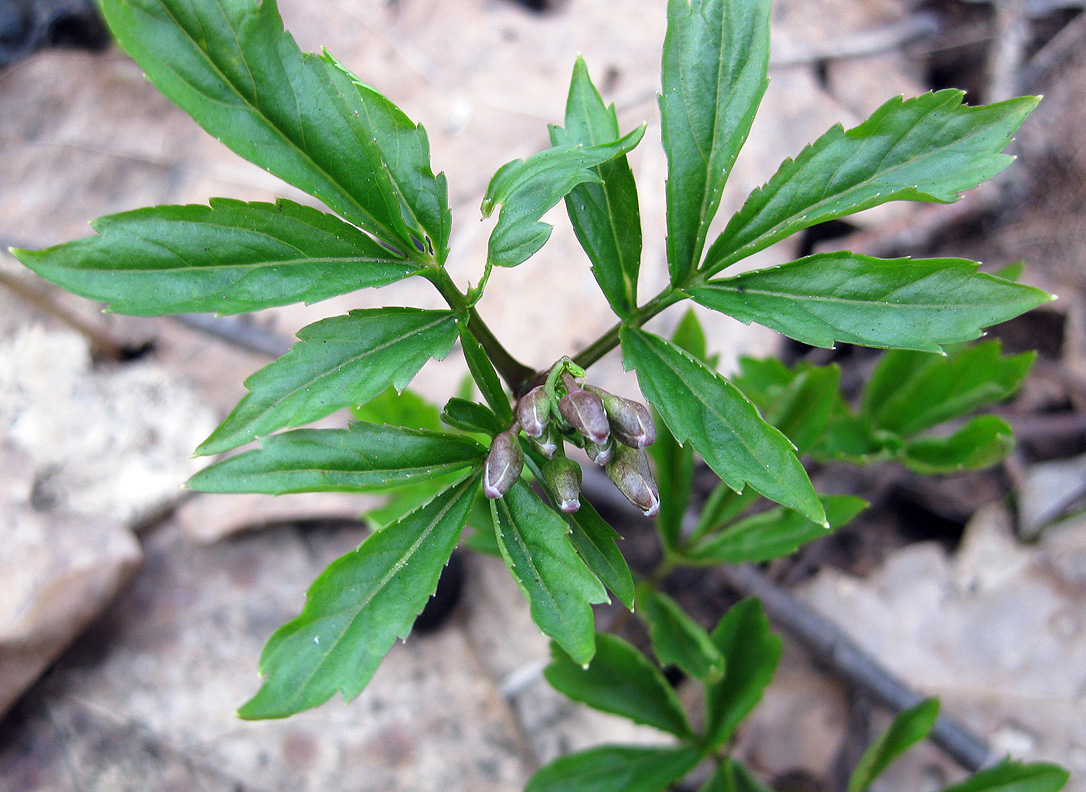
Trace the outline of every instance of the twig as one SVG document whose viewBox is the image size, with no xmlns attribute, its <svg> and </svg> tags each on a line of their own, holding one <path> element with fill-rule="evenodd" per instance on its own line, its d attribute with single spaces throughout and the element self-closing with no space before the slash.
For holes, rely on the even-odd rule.
<svg viewBox="0 0 1086 792">
<path fill-rule="evenodd" d="M 190 314 L 171 315 L 173 320 L 187 327 L 198 330 L 239 348 L 276 358 L 286 353 L 290 347 L 290 341 L 275 332 L 242 320 L 205 314 Z"/>
<path fill-rule="evenodd" d="M 769 69 L 793 68 L 830 61 L 872 57 L 899 49 L 913 42 L 935 36 L 941 32 L 942 27 L 938 17 L 930 13 L 917 13 L 900 22 L 876 29 L 858 32 L 817 45 L 801 47 L 780 57 L 771 59 Z"/>
<path fill-rule="evenodd" d="M 985 100 L 993 103 L 1012 98 L 1019 93 L 1020 74 L 1025 58 L 1025 52 L 1031 33 L 1025 0 L 995 0 L 995 32 L 988 58 L 988 81 Z"/>
<path fill-rule="evenodd" d="M 1065 26 L 1035 54 L 1020 75 L 1020 88 L 1025 91 L 1035 91 L 1050 71 L 1073 55 L 1079 52 L 1086 38 L 1086 10 Z"/>
<path fill-rule="evenodd" d="M 811 610 L 785 590 L 774 584 L 751 564 L 720 567 L 726 583 L 745 596 L 757 596 L 771 621 L 805 647 L 815 658 L 848 683 L 866 691 L 883 704 L 897 712 L 917 704 L 923 698 L 893 675 L 835 624 Z M 978 737 L 952 718 L 940 714 L 928 738 L 968 771 L 977 771 L 998 756 Z"/>
</svg>

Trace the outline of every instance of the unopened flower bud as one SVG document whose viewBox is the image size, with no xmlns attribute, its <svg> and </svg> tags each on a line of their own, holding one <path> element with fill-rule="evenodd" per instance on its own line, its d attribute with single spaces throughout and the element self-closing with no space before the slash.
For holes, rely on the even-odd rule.
<svg viewBox="0 0 1086 792">
<path fill-rule="evenodd" d="M 523 431 L 530 437 L 537 438 L 541 436 L 548 425 L 550 418 L 550 399 L 542 385 L 534 388 L 519 400 L 517 407 L 517 417 Z"/>
<path fill-rule="evenodd" d="M 582 479 L 582 472 L 580 466 L 574 461 L 565 457 L 559 457 L 544 464 L 541 472 L 545 482 L 557 501 L 558 508 L 563 512 L 568 513 L 576 512 L 580 507 L 580 490 Z"/>
<path fill-rule="evenodd" d="M 607 464 L 605 469 L 607 475 L 627 499 L 643 511 L 645 515 L 651 517 L 656 515 L 660 508 L 660 497 L 658 488 L 650 470 L 647 455 L 644 450 L 616 444 L 612 458 Z"/>
<path fill-rule="evenodd" d="M 566 377 L 567 394 L 559 399 L 559 411 L 568 423 L 592 442 L 601 445 L 605 444 L 610 434 L 610 426 L 601 398 L 596 394 L 576 386 L 571 377 Z"/>
<path fill-rule="evenodd" d="M 524 462 L 524 456 L 517 437 L 518 431 L 514 428 L 495 436 L 484 464 L 483 487 L 484 495 L 489 498 L 500 498 L 510 490 L 522 473 Z"/>
<path fill-rule="evenodd" d="M 590 442 L 585 445 L 585 451 L 592 462 L 598 465 L 605 465 L 611 458 L 613 454 L 614 444 L 612 439 L 608 437 L 608 441 L 602 445 Z"/>
<path fill-rule="evenodd" d="M 544 432 L 541 437 L 530 437 L 529 440 L 533 446 L 537 450 L 549 459 L 554 458 L 559 446 L 560 441 L 560 436 L 553 426 L 549 426 Z"/>
<path fill-rule="evenodd" d="M 611 430 L 619 442 L 634 448 L 641 449 L 653 444 L 656 439 L 656 428 L 648 408 L 644 404 L 611 394 L 601 389 L 593 387 L 589 389 L 600 397 L 609 420 Z"/>
</svg>

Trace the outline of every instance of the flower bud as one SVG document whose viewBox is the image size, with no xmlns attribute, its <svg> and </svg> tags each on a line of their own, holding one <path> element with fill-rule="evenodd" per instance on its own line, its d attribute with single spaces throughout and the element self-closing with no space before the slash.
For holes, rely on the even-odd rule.
<svg viewBox="0 0 1086 792">
<path fill-rule="evenodd" d="M 548 425 L 550 418 L 550 400 L 543 386 L 539 386 L 534 388 L 519 400 L 517 407 L 517 415 L 521 428 L 530 437 L 537 438 L 541 436 Z"/>
<path fill-rule="evenodd" d="M 651 473 L 646 452 L 642 449 L 636 449 L 623 445 L 616 444 L 612 458 L 607 464 L 605 469 L 607 475 L 627 499 L 643 511 L 645 515 L 651 517 L 656 515 L 660 508 L 660 500 L 659 491 Z"/>
<path fill-rule="evenodd" d="M 541 471 L 545 482 L 557 501 L 558 508 L 565 513 L 574 513 L 580 508 L 580 490 L 582 479 L 582 472 L 580 466 L 574 461 L 565 457 L 559 457 L 544 464 Z"/>
<path fill-rule="evenodd" d="M 483 487 L 484 495 L 489 498 L 500 498 L 510 490 L 522 473 L 524 462 L 524 456 L 517 437 L 518 431 L 514 428 L 495 436 L 484 464 Z"/>
<path fill-rule="evenodd" d="M 588 388 L 600 397 L 609 420 L 611 430 L 619 442 L 634 448 L 641 449 L 653 444 L 656 439 L 656 429 L 649 410 L 644 404 L 617 396 L 595 387 Z"/>
<path fill-rule="evenodd" d="M 568 423 L 592 442 L 601 445 L 605 444 L 610 434 L 610 426 L 602 401 L 598 395 L 575 386 L 571 377 L 566 377 L 567 394 L 559 399 L 559 411 Z"/>
<path fill-rule="evenodd" d="M 605 465 L 612 457 L 614 447 L 614 443 L 612 439 L 608 438 L 607 442 L 602 445 L 590 442 L 586 443 L 585 450 L 588 456 L 592 462 L 598 465 Z"/>
<path fill-rule="evenodd" d="M 529 440 L 533 447 L 549 459 L 553 459 L 557 451 L 561 441 L 560 436 L 553 426 L 549 426 L 544 432 L 541 437 L 530 437 Z"/>
</svg>

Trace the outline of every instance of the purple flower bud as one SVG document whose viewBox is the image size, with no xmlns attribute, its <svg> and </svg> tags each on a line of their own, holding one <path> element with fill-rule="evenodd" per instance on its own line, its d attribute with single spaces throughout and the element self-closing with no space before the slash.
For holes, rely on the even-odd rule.
<svg viewBox="0 0 1086 792">
<path fill-rule="evenodd" d="M 649 410 L 644 404 L 611 394 L 599 388 L 592 387 L 588 389 L 600 396 L 609 420 L 611 430 L 619 442 L 634 448 L 641 449 L 653 444 L 656 439 L 656 428 Z"/>
<path fill-rule="evenodd" d="M 616 445 L 612 459 L 607 464 L 605 469 L 607 475 L 627 499 L 643 511 L 645 515 L 651 517 L 656 515 L 660 508 L 660 495 L 650 469 L 646 452 L 642 449 L 636 449 L 623 445 Z"/>
<path fill-rule="evenodd" d="M 567 394 L 559 399 L 559 411 L 566 421 L 589 440 L 599 445 L 605 444 L 610 434 L 610 426 L 601 398 L 594 393 L 577 387 L 571 377 L 566 376 Z"/>
<path fill-rule="evenodd" d="M 541 453 L 549 459 L 554 458 L 559 446 L 560 441 L 560 436 L 553 426 L 549 426 L 542 436 L 537 438 L 531 436 L 529 440 L 534 447 Z"/>
<path fill-rule="evenodd" d="M 517 407 L 517 417 L 523 431 L 530 437 L 537 438 L 541 436 L 549 423 L 550 417 L 550 400 L 543 386 L 539 386 L 534 388 L 519 400 Z"/>
<path fill-rule="evenodd" d="M 544 480 L 557 502 L 558 508 L 565 513 L 574 513 L 580 508 L 580 490 L 582 479 L 582 472 L 580 466 L 575 462 L 565 457 L 561 457 L 549 461 L 543 465 L 541 472 Z"/>
<path fill-rule="evenodd" d="M 500 498 L 510 490 L 522 473 L 524 462 L 524 456 L 518 440 L 518 431 L 514 428 L 495 436 L 485 461 L 483 480 L 483 492 L 487 498 Z"/>
<path fill-rule="evenodd" d="M 598 465 L 605 465 L 612 457 L 614 446 L 613 440 L 610 437 L 605 444 L 601 445 L 590 442 L 585 445 L 585 450 L 591 461 Z"/>
</svg>

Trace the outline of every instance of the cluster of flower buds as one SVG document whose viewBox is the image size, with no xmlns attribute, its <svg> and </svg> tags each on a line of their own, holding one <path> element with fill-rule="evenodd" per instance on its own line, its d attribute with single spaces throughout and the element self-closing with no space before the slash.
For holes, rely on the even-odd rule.
<svg viewBox="0 0 1086 792">
<path fill-rule="evenodd" d="M 651 473 L 645 448 L 655 442 L 656 430 L 650 413 L 644 404 L 620 397 L 593 386 L 578 384 L 578 377 L 584 373 L 565 359 L 555 366 L 545 384 L 534 388 L 518 401 L 513 427 L 494 437 L 484 468 L 484 493 L 491 498 L 502 497 L 522 474 L 524 457 L 517 437 L 522 430 L 534 447 L 548 459 L 541 470 L 546 485 L 562 511 L 569 513 L 579 510 L 582 475 L 580 465 L 564 456 L 564 443 L 569 442 L 584 449 L 593 462 L 604 467 L 607 475 L 627 498 L 649 516 L 655 515 L 660 509 L 659 491 Z"/>
</svg>

